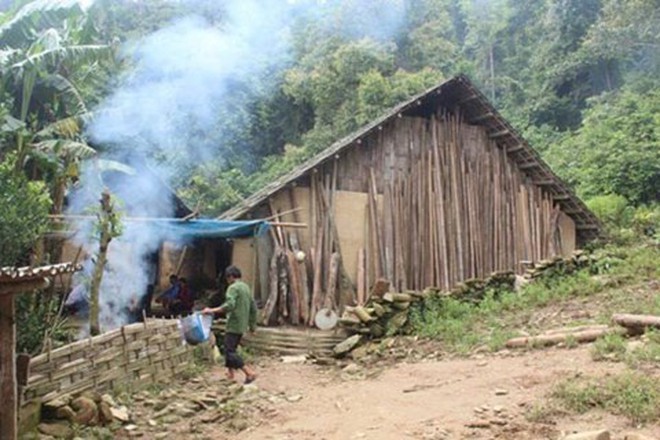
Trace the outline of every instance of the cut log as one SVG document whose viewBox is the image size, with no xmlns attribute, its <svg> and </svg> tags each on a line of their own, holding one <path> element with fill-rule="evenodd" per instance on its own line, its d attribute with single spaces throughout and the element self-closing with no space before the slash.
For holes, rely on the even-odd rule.
<svg viewBox="0 0 660 440">
<path fill-rule="evenodd" d="M 327 283 L 327 292 L 323 304 L 325 308 L 334 309 L 336 308 L 337 300 L 336 296 L 337 294 L 337 290 L 338 276 L 340 264 L 340 255 L 338 252 L 334 252 L 331 257 Z"/>
<path fill-rule="evenodd" d="M 335 346 L 333 349 L 334 354 L 337 356 L 342 356 L 349 352 L 358 345 L 362 338 L 362 335 L 353 335 Z"/>
<path fill-rule="evenodd" d="M 612 318 L 613 322 L 617 323 L 617 324 L 637 332 L 643 332 L 647 328 L 651 327 L 660 329 L 660 316 L 646 315 L 622 314 L 614 314 Z"/>
<path fill-rule="evenodd" d="M 388 292 L 390 287 L 390 282 L 385 279 L 378 279 L 375 283 L 370 294 L 370 298 L 381 298 L 384 294 Z"/>
<path fill-rule="evenodd" d="M 375 320 L 362 306 L 358 306 L 353 308 L 352 311 L 362 322 L 366 323 L 370 323 L 370 322 Z"/>
<path fill-rule="evenodd" d="M 554 345 L 572 340 L 579 343 L 593 342 L 600 337 L 610 334 L 626 334 L 628 330 L 619 328 L 608 328 L 604 329 L 587 330 L 575 332 L 565 333 L 547 334 L 535 336 L 514 338 L 506 341 L 506 347 L 511 348 L 516 348 L 532 346 L 547 346 Z"/>
<path fill-rule="evenodd" d="M 264 325 L 268 325 L 272 319 L 272 316 L 275 310 L 277 304 L 278 290 L 278 270 L 277 265 L 280 251 L 278 248 L 273 254 L 270 264 L 269 275 L 269 295 L 265 305 L 261 322 Z"/>
</svg>

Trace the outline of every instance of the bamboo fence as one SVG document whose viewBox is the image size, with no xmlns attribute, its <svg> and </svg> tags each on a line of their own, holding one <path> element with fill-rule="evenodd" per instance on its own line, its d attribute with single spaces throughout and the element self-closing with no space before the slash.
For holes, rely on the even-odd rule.
<svg viewBox="0 0 660 440">
<path fill-rule="evenodd" d="M 192 348 L 183 344 L 177 320 L 148 320 L 144 323 L 131 324 L 94 337 L 87 338 L 53 350 L 48 349 L 43 353 L 30 359 L 27 385 L 23 388 L 21 403 L 24 406 L 37 399 L 45 402 L 66 395 L 79 393 L 90 390 L 99 391 L 109 390 L 120 384 L 132 382 L 144 383 L 160 381 L 168 378 L 184 370 L 192 360 Z"/>
<path fill-rule="evenodd" d="M 287 355 L 308 355 L 320 357 L 332 356 L 334 346 L 343 341 L 349 335 L 343 330 L 323 331 L 300 328 L 279 327 L 275 328 L 259 327 L 258 331 L 253 334 L 245 334 L 241 342 L 247 347 L 265 353 Z M 218 333 L 224 333 L 224 322 L 216 321 L 213 326 L 213 332 Z"/>
</svg>

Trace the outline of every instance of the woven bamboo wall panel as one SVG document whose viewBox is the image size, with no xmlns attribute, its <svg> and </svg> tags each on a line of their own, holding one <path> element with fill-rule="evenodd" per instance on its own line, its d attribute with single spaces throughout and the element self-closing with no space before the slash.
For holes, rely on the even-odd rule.
<svg viewBox="0 0 660 440">
<path fill-rule="evenodd" d="M 133 324 L 53 350 L 49 350 L 31 359 L 28 385 L 24 388 L 21 403 L 25 405 L 38 398 L 48 401 L 64 395 L 78 393 L 90 390 L 103 391 L 108 390 L 121 383 L 136 381 L 153 381 L 167 379 L 185 368 L 192 359 L 192 351 L 190 346 L 182 345 L 181 335 L 176 320 L 149 320 L 144 323 Z"/>
</svg>

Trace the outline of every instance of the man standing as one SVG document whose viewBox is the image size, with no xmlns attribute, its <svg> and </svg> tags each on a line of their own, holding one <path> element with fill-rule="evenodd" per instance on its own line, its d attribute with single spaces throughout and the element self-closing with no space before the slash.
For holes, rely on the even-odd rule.
<svg viewBox="0 0 660 440">
<path fill-rule="evenodd" d="M 225 365 L 228 370 L 227 375 L 232 381 L 236 370 L 241 370 L 245 375 L 245 385 L 252 382 L 257 378 L 254 370 L 245 364 L 242 358 L 236 353 L 243 334 L 249 330 L 253 333 L 256 329 L 257 309 L 249 287 L 242 279 L 241 271 L 236 266 L 229 266 L 225 271 L 225 276 L 229 286 L 227 290 L 225 303 L 216 308 L 206 308 L 201 312 L 205 314 L 226 313 L 227 317 L 224 340 L 225 358 Z"/>
</svg>

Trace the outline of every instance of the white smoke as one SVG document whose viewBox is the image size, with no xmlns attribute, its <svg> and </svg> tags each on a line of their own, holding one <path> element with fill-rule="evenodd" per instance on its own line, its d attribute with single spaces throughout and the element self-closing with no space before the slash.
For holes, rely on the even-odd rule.
<svg viewBox="0 0 660 440">
<path fill-rule="evenodd" d="M 207 160 L 218 160 L 230 135 L 222 127 L 248 125 L 250 116 L 236 90 L 246 86 L 266 94 L 272 89 L 274 79 L 290 62 L 292 28 L 301 20 L 314 20 L 329 32 L 341 33 L 348 38 L 390 38 L 399 29 L 404 13 L 403 0 L 351 1 L 234 0 L 221 3 L 222 26 L 218 27 L 200 16 L 185 17 L 137 42 L 129 42 L 121 52 L 132 68 L 121 81 L 119 87 L 95 112 L 96 116 L 88 131 L 90 139 L 106 151 L 100 156 L 122 161 L 134 169 L 134 175 L 123 184 L 120 179 L 111 189 L 132 217 L 173 217 L 174 208 L 161 183 L 154 179 L 155 174 L 166 180 L 174 179 L 181 171 Z M 110 243 L 108 263 L 101 287 L 102 328 L 107 330 L 125 323 L 127 304 L 142 296 L 153 277 L 148 260 L 149 254 L 158 251 L 164 239 L 173 240 L 147 222 L 126 222 L 122 236 Z M 80 213 L 96 207 L 103 187 L 97 166 L 91 162 L 81 179 L 81 189 L 71 195 L 69 213 Z M 78 240 L 90 256 L 97 252 L 98 245 L 91 228 L 91 222 L 79 224 Z M 242 146 L 246 155 L 250 155 L 249 146 Z M 194 6 L 193 1 L 183 2 Z"/>
</svg>

